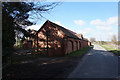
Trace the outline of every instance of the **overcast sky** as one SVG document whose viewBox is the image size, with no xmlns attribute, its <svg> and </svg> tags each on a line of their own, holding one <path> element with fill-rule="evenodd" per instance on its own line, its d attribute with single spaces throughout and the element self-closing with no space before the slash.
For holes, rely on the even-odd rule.
<svg viewBox="0 0 120 80">
<path fill-rule="evenodd" d="M 50 14 L 44 14 L 44 17 L 46 17 L 46 19 L 38 20 L 36 25 L 30 26 L 28 28 L 37 30 L 40 29 L 41 26 L 47 19 L 58 24 L 63 26 L 64 27 L 69 29 L 77 33 L 82 33 L 84 37 L 90 39 L 91 37 L 95 37 L 97 39 L 95 40 L 100 40 L 107 41 L 111 40 L 112 35 L 114 35 L 114 33 L 117 37 L 118 33 L 118 25 L 117 27 L 118 21 L 118 2 L 63 2 L 52 10 L 51 9 Z"/>
</svg>

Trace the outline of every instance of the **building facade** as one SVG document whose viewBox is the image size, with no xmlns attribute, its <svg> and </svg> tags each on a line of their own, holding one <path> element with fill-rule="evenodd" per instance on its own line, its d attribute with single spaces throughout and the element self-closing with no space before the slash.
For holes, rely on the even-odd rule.
<svg viewBox="0 0 120 80">
<path fill-rule="evenodd" d="M 48 20 L 43 24 L 43 26 L 36 32 L 35 36 L 36 34 L 36 37 L 33 42 L 33 45 L 32 46 L 36 48 L 35 52 L 37 53 L 35 54 L 48 54 L 50 56 L 63 56 L 67 54 L 69 54 L 74 51 L 81 50 L 83 48 L 87 47 L 91 45 L 89 41 L 87 39 L 83 38 L 83 35 L 81 34 L 77 34 L 74 32 L 63 27 L 52 22 Z"/>
</svg>

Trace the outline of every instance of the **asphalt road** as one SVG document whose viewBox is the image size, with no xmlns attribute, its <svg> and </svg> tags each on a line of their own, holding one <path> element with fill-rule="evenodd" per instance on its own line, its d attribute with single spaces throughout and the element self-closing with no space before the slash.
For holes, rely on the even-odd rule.
<svg viewBox="0 0 120 80">
<path fill-rule="evenodd" d="M 116 56 L 112 53 L 107 51 L 103 48 L 98 45 L 94 45 L 94 48 L 89 51 L 82 59 L 79 63 L 75 70 L 71 73 L 70 74 L 68 77 L 69 78 L 114 78 L 118 77 L 118 57 Z"/>
</svg>

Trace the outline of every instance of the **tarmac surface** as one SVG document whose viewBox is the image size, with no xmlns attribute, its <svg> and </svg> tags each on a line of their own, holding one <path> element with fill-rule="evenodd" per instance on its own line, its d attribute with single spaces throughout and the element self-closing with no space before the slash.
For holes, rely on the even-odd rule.
<svg viewBox="0 0 120 80">
<path fill-rule="evenodd" d="M 82 59 L 79 63 L 75 70 L 69 74 L 68 78 L 117 78 L 118 76 L 118 57 L 113 54 L 114 53 L 109 52 L 100 46 L 98 45 L 94 45 L 94 48 L 89 51 Z"/>
<path fill-rule="evenodd" d="M 28 60 L 27 57 L 31 55 L 24 56 L 20 55 L 19 56 L 14 58 L 23 58 L 23 61 L 17 62 L 11 65 L 7 66 L 2 69 L 2 76 L 3 80 L 13 79 L 14 80 L 19 79 L 23 80 L 21 79 L 45 80 L 49 80 L 47 79 L 53 80 L 53 78 L 63 80 L 67 80 L 65 79 L 72 80 L 117 80 L 115 79 L 111 79 L 109 78 L 114 78 L 118 77 L 118 60 L 117 56 L 116 56 L 112 53 L 107 51 L 103 48 L 97 45 L 95 45 L 93 49 L 92 47 L 88 52 L 83 55 L 78 56 L 74 57 L 40 57 Z M 106 79 L 107 77 L 109 79 Z M 25 61 L 24 59 L 25 57 Z M 101 77 L 102 79 L 100 79 Z M 104 77 L 105 79 L 103 79 Z M 41 79 L 42 78 L 44 79 Z M 93 79 L 94 78 L 96 79 Z"/>
</svg>

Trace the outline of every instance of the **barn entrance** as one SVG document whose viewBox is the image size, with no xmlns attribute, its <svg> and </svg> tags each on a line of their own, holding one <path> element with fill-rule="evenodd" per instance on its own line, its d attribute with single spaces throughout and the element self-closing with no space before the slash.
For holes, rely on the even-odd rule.
<svg viewBox="0 0 120 80">
<path fill-rule="evenodd" d="M 75 51 L 78 50 L 78 42 L 76 40 L 76 47 Z"/>
<path fill-rule="evenodd" d="M 61 42 L 57 42 L 52 44 L 55 44 L 49 49 L 50 53 L 50 56 L 63 56 L 64 54 L 64 46 L 65 45 L 61 44 Z"/>
<path fill-rule="evenodd" d="M 79 40 L 79 51 L 81 48 L 81 42 Z"/>
<path fill-rule="evenodd" d="M 68 46 L 67 49 L 68 47 L 67 53 L 70 53 L 74 50 L 73 45 L 73 41 L 69 40 L 67 46 Z"/>
</svg>

